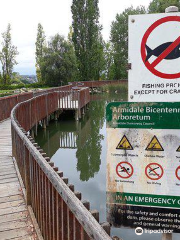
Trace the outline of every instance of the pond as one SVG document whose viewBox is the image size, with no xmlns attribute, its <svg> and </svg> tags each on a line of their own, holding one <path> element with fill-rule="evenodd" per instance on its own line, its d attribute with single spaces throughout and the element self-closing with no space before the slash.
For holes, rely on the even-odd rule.
<svg viewBox="0 0 180 240">
<path fill-rule="evenodd" d="M 75 185 L 75 191 L 81 192 L 83 200 L 87 200 L 90 201 L 91 209 L 97 209 L 100 213 L 100 222 L 106 222 L 106 153 L 107 149 L 106 140 L 106 120 L 105 111 L 107 103 L 113 101 L 127 101 L 127 93 L 119 92 L 111 94 L 101 94 L 92 95 L 92 100 L 89 108 L 82 120 L 78 122 L 74 120 L 74 115 L 70 112 L 62 115 L 58 121 L 52 121 L 47 129 L 39 129 L 36 139 L 37 142 L 44 150 L 59 169 L 59 170 L 64 172 L 64 176 L 69 178 L 69 182 Z M 136 236 L 134 229 L 122 228 L 112 228 L 112 236 L 115 235 L 125 240 L 135 240 L 139 239 L 146 240 L 160 240 L 162 236 L 161 234 L 144 234 L 140 236 Z M 179 239 L 179 234 L 173 234 L 173 240 Z"/>
</svg>

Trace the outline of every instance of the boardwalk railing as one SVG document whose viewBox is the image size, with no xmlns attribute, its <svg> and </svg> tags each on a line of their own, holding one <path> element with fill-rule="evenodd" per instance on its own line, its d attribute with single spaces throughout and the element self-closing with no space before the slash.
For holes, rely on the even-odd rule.
<svg viewBox="0 0 180 240">
<path fill-rule="evenodd" d="M 10 117 L 10 114 L 13 108 L 19 103 L 27 100 L 32 98 L 33 97 L 39 96 L 43 94 L 49 93 L 60 90 L 63 91 L 69 90 L 73 87 L 70 85 L 66 85 L 68 86 L 64 86 L 55 88 L 51 88 L 46 90 L 34 92 L 23 93 L 11 96 L 5 97 L 0 98 L 0 121 L 4 120 Z"/>
<path fill-rule="evenodd" d="M 36 218 L 43 236 L 45 240 L 87 240 L 91 239 L 104 240 L 110 240 L 109 231 L 109 225 L 105 224 L 101 226 L 98 222 L 99 216 L 97 211 L 91 212 L 89 211 L 90 205 L 87 201 L 82 202 L 80 193 L 74 191 L 74 186 L 70 184 L 67 186 L 68 179 L 63 177 L 63 173 L 58 170 L 46 155 L 40 147 L 38 147 L 34 140 L 27 132 L 38 122 L 50 114 L 58 109 L 58 93 L 54 92 L 39 96 L 16 105 L 11 114 L 12 128 L 12 141 L 13 155 L 16 160 L 26 189 L 27 199 L 27 204 L 31 205 Z"/>
<path fill-rule="evenodd" d="M 71 90 L 67 91 L 62 91 L 62 90 L 57 92 L 59 100 L 58 105 L 60 109 L 80 109 L 82 108 L 90 102 L 90 97 L 89 88 L 81 88 L 75 87 L 77 88 L 72 88 Z"/>
<path fill-rule="evenodd" d="M 88 81 L 74 82 L 68 83 L 71 84 L 72 86 L 87 87 L 92 88 L 101 87 L 107 85 L 113 85 L 125 83 L 129 82 L 127 80 L 127 79 L 125 80 L 109 80 L 93 81 Z"/>
<path fill-rule="evenodd" d="M 98 87 L 106 85 L 111 85 L 119 83 L 127 83 L 127 80 L 120 80 L 114 81 L 116 80 L 112 81 L 91 81 L 77 82 L 73 82 L 69 83 L 69 85 L 53 88 L 48 89 L 40 91 L 34 92 L 23 93 L 21 94 L 5 97 L 0 98 L 0 121 L 4 120 L 10 117 L 11 110 L 19 103 L 32 98 L 33 97 L 39 96 L 43 94 L 55 92 L 53 91 L 70 91 L 72 88 L 73 87 L 77 86 L 82 87 L 89 87 L 93 88 L 94 87 Z"/>
</svg>

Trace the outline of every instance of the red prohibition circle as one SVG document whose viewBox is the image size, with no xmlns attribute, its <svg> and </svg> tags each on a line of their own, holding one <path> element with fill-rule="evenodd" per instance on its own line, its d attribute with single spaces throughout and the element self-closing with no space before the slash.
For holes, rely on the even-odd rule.
<svg viewBox="0 0 180 240">
<path fill-rule="evenodd" d="M 164 172 L 164 171 L 161 165 L 157 163 L 151 163 L 147 165 L 145 169 L 145 173 L 148 178 L 152 180 L 158 180 L 163 176 Z M 161 171 L 161 173 L 162 174 L 158 175 L 155 170 L 152 170 L 151 165 L 158 165 L 156 166 L 160 167 Z M 153 171 L 157 176 L 158 177 L 153 177 L 153 178 L 149 176 L 147 172 L 150 167 L 151 171 Z"/>
<path fill-rule="evenodd" d="M 180 180 L 180 176 L 178 176 L 178 170 L 180 170 L 180 165 L 176 170 L 175 174 L 176 174 L 177 179 Z"/>
<path fill-rule="evenodd" d="M 157 76 L 165 79 L 169 79 L 180 78 L 180 72 L 172 74 L 169 74 L 163 73 L 155 69 L 155 67 L 151 66 L 151 65 L 148 60 L 145 63 L 146 55 L 146 48 L 145 46 L 150 35 L 153 31 L 156 28 L 160 25 L 165 23 L 174 21 L 179 22 L 180 22 L 180 16 L 167 16 L 169 17 L 165 17 L 158 20 L 151 25 L 146 32 L 143 37 L 141 45 L 141 56 L 144 63 L 148 70 L 152 73 Z"/>
<path fill-rule="evenodd" d="M 130 163 L 126 162 L 120 162 L 116 167 L 116 172 L 119 177 L 122 178 L 126 179 L 131 177 L 133 175 L 134 171 L 133 167 Z M 118 168 L 119 167 L 123 168 L 122 167 L 122 164 L 125 164 L 129 166 L 131 170 L 131 171 L 129 174 L 128 171 L 125 170 L 125 171 L 127 174 L 127 176 L 123 176 L 119 173 Z"/>
</svg>

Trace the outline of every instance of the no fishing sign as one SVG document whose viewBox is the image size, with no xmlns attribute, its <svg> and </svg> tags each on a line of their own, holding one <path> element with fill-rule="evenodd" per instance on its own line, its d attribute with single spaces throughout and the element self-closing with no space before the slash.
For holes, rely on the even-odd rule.
<svg viewBox="0 0 180 240">
<path fill-rule="evenodd" d="M 180 13 L 170 13 L 166 14 L 161 14 L 133 15 L 129 17 L 129 56 L 128 60 L 131 64 L 131 68 L 129 71 L 129 101 L 138 102 L 149 102 L 153 101 L 160 102 L 168 102 L 166 101 L 174 102 L 179 101 L 180 93 Z"/>
</svg>

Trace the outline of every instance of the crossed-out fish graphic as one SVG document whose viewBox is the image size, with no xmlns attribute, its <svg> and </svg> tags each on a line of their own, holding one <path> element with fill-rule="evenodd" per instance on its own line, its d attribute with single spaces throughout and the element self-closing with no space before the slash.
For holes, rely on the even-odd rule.
<svg viewBox="0 0 180 240">
<path fill-rule="evenodd" d="M 152 57 L 150 56 L 155 56 L 157 57 L 161 55 L 173 42 L 167 42 L 165 43 L 164 43 L 160 45 L 154 49 L 153 50 L 149 47 L 146 45 L 147 56 L 146 57 L 145 62 L 149 60 Z M 176 59 L 180 57 L 180 44 L 172 50 L 164 59 L 169 60 L 171 60 Z"/>
</svg>

